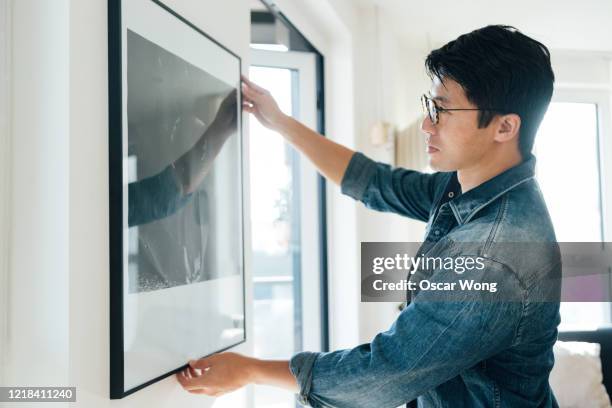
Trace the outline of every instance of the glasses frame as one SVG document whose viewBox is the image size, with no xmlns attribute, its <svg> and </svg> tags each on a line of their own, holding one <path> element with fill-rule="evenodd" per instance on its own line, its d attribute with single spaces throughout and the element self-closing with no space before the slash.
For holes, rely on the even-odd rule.
<svg viewBox="0 0 612 408">
<path fill-rule="evenodd" d="M 426 113 L 434 126 L 439 122 L 439 113 L 442 113 L 452 111 L 491 111 L 502 112 L 502 110 L 493 108 L 445 108 L 439 107 L 434 99 L 430 98 L 426 93 L 421 96 L 421 102 L 424 115 Z"/>
</svg>

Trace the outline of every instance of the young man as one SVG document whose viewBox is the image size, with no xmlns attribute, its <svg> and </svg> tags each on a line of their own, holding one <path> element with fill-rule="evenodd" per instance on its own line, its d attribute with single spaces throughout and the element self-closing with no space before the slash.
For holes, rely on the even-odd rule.
<svg viewBox="0 0 612 408">
<path fill-rule="evenodd" d="M 559 320 L 558 285 L 561 267 L 552 224 L 534 176 L 535 159 L 531 154 L 534 137 L 552 96 L 554 78 L 547 47 L 508 26 L 488 26 L 464 35 L 429 54 L 425 64 L 432 80 L 430 95 L 421 97 L 427 114 L 422 123 L 433 174 L 426 174 L 404 169 L 393 169 L 337 144 L 282 114 L 268 92 L 244 78 L 244 108 L 266 126 L 277 131 L 314 163 L 326 178 L 340 185 L 343 192 L 376 210 L 389 211 L 427 222 L 423 251 L 440 256 L 462 256 L 461 243 L 470 243 L 466 254 L 482 256 L 485 269 L 470 276 L 479 281 L 496 281 L 499 285 L 498 300 L 459 295 L 451 301 L 435 301 L 428 292 L 418 292 L 389 330 L 376 336 L 370 343 L 345 350 L 323 353 L 301 352 L 286 361 L 264 361 L 226 352 L 189 363 L 191 367 L 178 375 L 179 382 L 190 392 L 217 396 L 251 383 L 277 385 L 299 393 L 300 402 L 316 407 L 395 407 L 417 399 L 419 407 L 557 407 L 548 382 Z M 457 279 L 456 274 L 434 270 L 425 277 L 432 282 L 449 282 Z M 514 242 L 529 244 L 515 247 Z"/>
</svg>

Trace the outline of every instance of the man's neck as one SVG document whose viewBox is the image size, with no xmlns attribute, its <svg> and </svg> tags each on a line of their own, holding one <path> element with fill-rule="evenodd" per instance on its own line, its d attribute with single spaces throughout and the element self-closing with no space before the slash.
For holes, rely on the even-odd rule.
<svg viewBox="0 0 612 408">
<path fill-rule="evenodd" d="M 462 193 L 466 193 L 466 192 L 491 179 L 509 169 L 521 163 L 522 159 L 520 153 L 518 152 L 499 154 L 485 161 L 480 162 L 468 168 L 458 170 L 456 175 L 461 186 Z"/>
</svg>

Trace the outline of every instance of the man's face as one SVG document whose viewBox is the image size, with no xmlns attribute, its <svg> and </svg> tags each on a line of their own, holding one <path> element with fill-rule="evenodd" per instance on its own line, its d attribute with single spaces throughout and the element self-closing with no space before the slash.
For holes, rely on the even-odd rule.
<svg viewBox="0 0 612 408">
<path fill-rule="evenodd" d="M 494 120 L 487 128 L 478 129 L 478 119 L 479 111 L 460 111 L 438 112 L 438 124 L 433 125 L 427 114 L 423 120 L 421 127 L 426 134 L 427 151 L 431 168 L 438 171 L 452 171 L 468 169 L 482 163 L 486 158 L 487 153 L 493 148 L 494 140 Z M 429 96 L 435 101 L 438 107 L 450 109 L 475 109 L 478 107 L 469 102 L 462 87 L 456 82 L 450 79 L 441 80 L 434 78 Z"/>
</svg>

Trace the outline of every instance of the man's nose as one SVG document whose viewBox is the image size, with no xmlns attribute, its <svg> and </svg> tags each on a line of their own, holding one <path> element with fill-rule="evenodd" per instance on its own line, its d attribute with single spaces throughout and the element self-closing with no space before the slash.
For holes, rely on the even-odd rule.
<svg viewBox="0 0 612 408">
<path fill-rule="evenodd" d="M 435 128 L 431 120 L 428 115 L 424 115 L 424 117 L 421 124 L 421 130 L 425 133 L 430 135 L 434 133 L 435 132 Z"/>
</svg>

